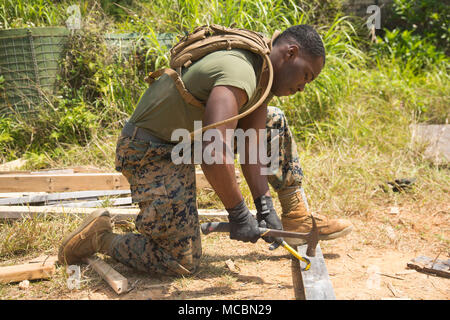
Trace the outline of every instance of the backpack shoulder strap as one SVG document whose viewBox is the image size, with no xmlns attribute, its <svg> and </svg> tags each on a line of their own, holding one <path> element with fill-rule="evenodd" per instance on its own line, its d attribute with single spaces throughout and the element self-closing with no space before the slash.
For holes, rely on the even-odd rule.
<svg viewBox="0 0 450 320">
<path fill-rule="evenodd" d="M 174 70 L 169 68 L 164 68 L 151 73 L 146 77 L 145 81 L 150 85 L 157 79 L 166 73 L 173 80 L 178 91 L 184 100 L 188 103 L 194 106 L 202 108 L 206 106 L 199 100 L 192 95 L 186 88 L 181 78 L 178 73 Z"/>
</svg>

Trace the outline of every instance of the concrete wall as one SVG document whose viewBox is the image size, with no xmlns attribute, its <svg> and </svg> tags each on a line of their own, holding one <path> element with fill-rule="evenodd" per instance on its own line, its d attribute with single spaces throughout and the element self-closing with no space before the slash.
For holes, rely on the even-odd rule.
<svg viewBox="0 0 450 320">
<path fill-rule="evenodd" d="M 391 10 L 390 8 L 394 0 L 343 0 L 343 7 L 345 14 L 350 15 L 355 15 L 367 19 L 374 13 L 367 13 L 367 8 L 371 5 L 376 5 L 380 7 L 380 18 L 381 16 L 380 25 L 381 28 L 385 27 L 388 23 Z"/>
</svg>

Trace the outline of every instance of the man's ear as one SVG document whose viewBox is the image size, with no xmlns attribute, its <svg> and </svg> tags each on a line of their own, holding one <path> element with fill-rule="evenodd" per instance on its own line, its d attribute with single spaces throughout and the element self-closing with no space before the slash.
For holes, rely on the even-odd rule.
<svg viewBox="0 0 450 320">
<path fill-rule="evenodd" d="M 289 60 L 294 59 L 300 55 L 300 47 L 296 44 L 289 44 L 287 48 L 287 56 Z"/>
</svg>

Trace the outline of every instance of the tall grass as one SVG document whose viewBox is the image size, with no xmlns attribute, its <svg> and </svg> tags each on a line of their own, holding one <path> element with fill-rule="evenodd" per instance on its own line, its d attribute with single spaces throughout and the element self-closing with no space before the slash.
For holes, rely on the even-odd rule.
<svg viewBox="0 0 450 320">
<path fill-rule="evenodd" d="M 37 117 L 32 119 L 19 116 L 14 119 L 0 118 L 0 160 L 5 161 L 24 156 L 34 159 L 38 167 L 80 161 L 76 155 L 85 147 L 98 157 L 97 163 L 112 164 L 108 159 L 114 152 L 114 140 L 124 121 L 133 111 L 135 105 L 146 86 L 143 80 L 147 73 L 168 65 L 168 48 L 160 45 L 157 39 L 158 33 L 171 32 L 181 35 L 202 24 L 214 23 L 252 29 L 270 35 L 277 29 L 282 30 L 294 24 L 304 23 L 316 25 L 324 41 L 327 54 L 325 67 L 318 79 L 306 87 L 305 92 L 289 98 L 274 99 L 272 103 L 285 111 L 295 135 L 306 149 L 321 145 L 353 145 L 388 152 L 405 145 L 408 139 L 404 133 L 395 129 L 399 127 L 403 130 L 414 121 L 444 122 L 448 117 L 448 98 L 449 94 L 448 59 L 443 58 L 439 64 L 422 69 L 413 68 L 413 60 L 402 61 L 380 51 L 375 55 L 368 48 L 377 46 L 369 43 L 363 21 L 340 14 L 340 1 L 304 1 L 278 0 L 218 1 L 180 0 L 176 1 L 158 0 L 149 2 L 127 1 L 103 1 L 85 0 L 77 3 L 80 7 L 83 29 L 71 38 L 67 56 L 62 65 L 62 73 L 57 95 L 48 99 L 49 103 L 37 108 Z M 0 20 L 3 28 L 31 25 L 64 25 L 70 1 L 61 1 L 54 5 L 46 0 L 15 1 L 1 0 Z M 129 56 L 118 55 L 104 43 L 104 35 L 110 32 L 138 32 L 144 40 Z M 391 142 L 387 144 L 380 137 L 387 136 Z"/>
</svg>

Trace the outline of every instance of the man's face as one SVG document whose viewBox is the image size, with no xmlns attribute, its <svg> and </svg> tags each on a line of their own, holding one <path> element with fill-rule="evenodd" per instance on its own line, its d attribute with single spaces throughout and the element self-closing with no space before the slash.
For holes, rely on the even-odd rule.
<svg viewBox="0 0 450 320">
<path fill-rule="evenodd" d="M 306 84 L 312 82 L 321 72 L 323 65 L 323 57 L 313 57 L 302 52 L 297 45 L 292 45 L 286 44 L 273 64 L 274 70 L 274 79 L 271 92 L 276 96 L 287 96 L 292 95 L 299 91 L 303 91 Z"/>
</svg>

